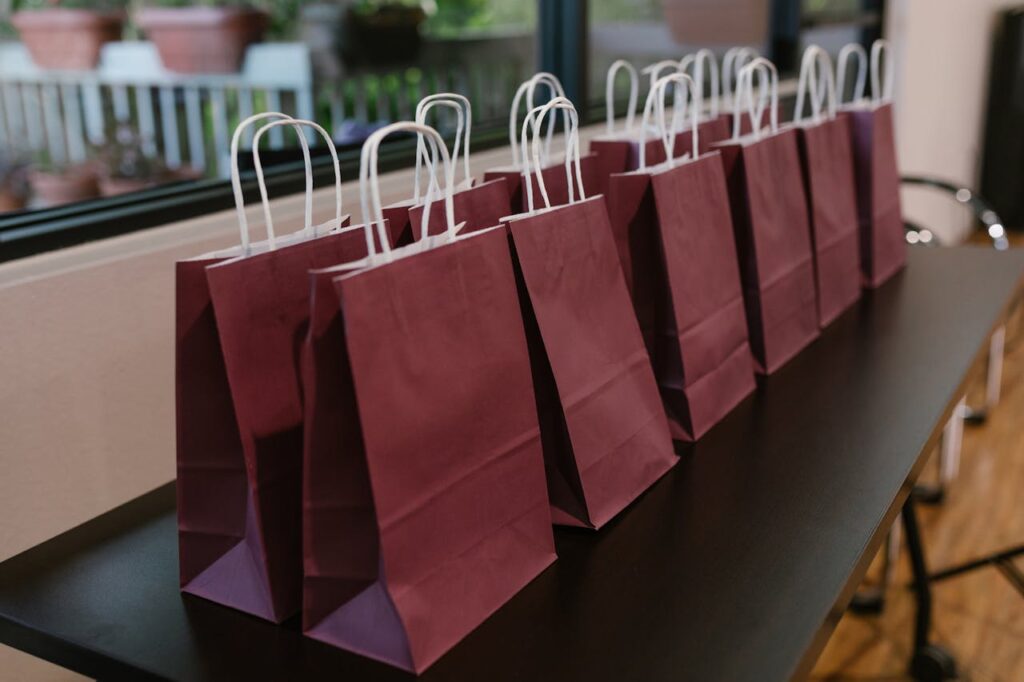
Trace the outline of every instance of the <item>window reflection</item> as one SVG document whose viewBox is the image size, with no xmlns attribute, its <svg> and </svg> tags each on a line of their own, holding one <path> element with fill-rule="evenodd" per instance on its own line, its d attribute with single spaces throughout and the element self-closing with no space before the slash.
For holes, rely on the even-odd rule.
<svg viewBox="0 0 1024 682">
<path fill-rule="evenodd" d="M 331 130 L 339 145 L 356 145 L 376 127 L 390 121 L 411 118 L 416 101 L 433 91 L 456 91 L 473 98 L 477 126 L 504 120 L 514 87 L 536 69 L 536 3 L 498 0 L 351 0 L 328 3 L 260 0 L 246 3 L 190 3 L 182 0 L 84 1 L 13 0 L 0 7 L 0 211 L 57 205 L 202 177 L 227 177 L 229 136 L 238 121 L 259 110 L 276 110 L 315 120 Z M 298 158 L 293 131 L 277 128 L 269 136 L 270 158 L 286 162 Z M 432 123 L 446 129 L 451 123 L 441 115 Z"/>
</svg>

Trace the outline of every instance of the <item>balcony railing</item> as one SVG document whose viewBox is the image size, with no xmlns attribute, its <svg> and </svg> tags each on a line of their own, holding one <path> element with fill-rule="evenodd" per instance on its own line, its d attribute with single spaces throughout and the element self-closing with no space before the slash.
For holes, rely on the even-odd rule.
<svg viewBox="0 0 1024 682">
<path fill-rule="evenodd" d="M 375 69 L 340 70 L 331 78 L 315 74 L 308 48 L 304 43 L 263 43 L 249 47 L 241 71 L 235 74 L 177 74 L 164 69 L 154 45 L 147 42 L 118 42 L 105 45 L 96 70 L 69 72 L 40 69 L 33 63 L 22 43 L 0 43 L 0 147 L 29 155 L 47 157 L 55 164 L 84 162 L 90 157 L 90 148 L 103 146 L 114 124 L 128 124 L 138 131 L 146 153 L 162 158 L 170 168 L 190 167 L 212 176 L 227 176 L 230 134 L 237 122 L 256 111 L 278 110 L 303 118 L 314 118 L 341 139 L 346 137 L 350 125 L 411 118 L 420 96 L 442 90 L 459 92 L 473 100 L 475 120 L 501 119 L 506 115 L 516 86 L 532 72 L 534 45 L 530 34 L 495 37 L 446 40 L 426 40 L 416 63 Z M 270 148 L 282 148 L 290 135 L 278 127 L 268 135 Z M 437 108 L 439 118 L 432 122 L 446 129 L 453 119 Z"/>
</svg>

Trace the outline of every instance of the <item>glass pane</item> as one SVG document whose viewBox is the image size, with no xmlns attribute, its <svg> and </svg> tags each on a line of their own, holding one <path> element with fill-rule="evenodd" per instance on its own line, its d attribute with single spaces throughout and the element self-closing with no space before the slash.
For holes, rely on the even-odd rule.
<svg viewBox="0 0 1024 682">
<path fill-rule="evenodd" d="M 812 44 L 822 47 L 835 56 L 843 46 L 851 42 L 871 42 L 871 38 L 875 37 L 881 21 L 881 3 L 876 1 L 854 0 L 802 0 L 802 16 L 803 30 L 800 37 L 799 46 L 800 50 Z"/>
<path fill-rule="evenodd" d="M 181 0 L 116 1 L 63 3 L 106 17 L 101 32 L 93 35 L 85 25 L 72 38 L 103 49 L 62 51 L 53 42 L 51 3 L 44 0 L 20 0 L 0 5 L 0 97 L 0 213 L 21 207 L 38 208 L 202 178 L 226 179 L 229 174 L 229 145 L 236 124 L 251 114 L 270 110 L 315 120 L 330 132 L 341 149 L 357 147 L 373 129 L 387 122 L 412 118 L 419 98 L 438 91 L 458 91 L 473 100 L 475 129 L 504 122 L 515 86 L 536 69 L 536 3 L 499 0 L 350 0 L 338 2 L 251 0 L 247 3 L 192 3 Z M 300 160 L 298 140 L 290 129 L 277 128 L 263 139 L 263 166 Z M 221 35 L 198 26 L 195 6 L 206 5 L 200 10 L 242 14 L 246 29 Z M 454 113 L 442 109 L 428 121 L 446 131 L 454 126 Z M 306 136 L 322 155 L 326 149 L 309 130 Z M 250 153 L 241 156 L 242 168 L 252 166 Z M 252 132 L 242 138 L 243 149 L 252 143 Z M 183 33 L 176 26 L 194 26 Z"/>
<path fill-rule="evenodd" d="M 676 60 L 701 48 L 711 48 L 720 56 L 727 48 L 739 45 L 751 46 L 766 55 L 769 47 L 770 3 L 765 0 L 592 0 L 590 15 L 590 91 L 592 100 L 603 100 L 605 74 L 611 63 L 620 58 L 630 60 L 637 68 L 665 59 Z"/>
</svg>

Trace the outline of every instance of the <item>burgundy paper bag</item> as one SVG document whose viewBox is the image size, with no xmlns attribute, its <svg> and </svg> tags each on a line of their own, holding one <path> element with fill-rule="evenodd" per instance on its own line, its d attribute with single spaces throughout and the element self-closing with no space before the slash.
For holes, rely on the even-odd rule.
<svg viewBox="0 0 1024 682">
<path fill-rule="evenodd" d="M 809 222 L 795 129 L 789 129 L 755 138 L 750 137 L 719 143 L 727 178 L 751 343 L 758 371 L 767 374 L 774 372 L 817 337 L 819 331 Z"/>
<path fill-rule="evenodd" d="M 744 104 L 751 120 L 759 120 L 768 112 L 769 126 L 744 137 L 733 131 L 733 137 L 716 145 L 721 152 L 726 175 L 748 322 L 748 333 L 758 372 L 768 374 L 778 369 L 814 339 L 819 333 L 812 248 L 807 200 L 804 190 L 796 130 L 778 128 L 778 75 L 776 67 L 768 60 L 758 57 L 741 69 L 735 94 L 734 111 L 739 112 Z M 759 81 L 759 91 L 755 95 L 754 76 Z"/>
<path fill-rule="evenodd" d="M 740 135 L 745 136 L 751 134 L 754 130 L 752 123 L 753 119 L 748 112 L 742 112 L 739 114 L 740 124 Z M 737 115 L 731 112 L 721 114 L 719 118 L 725 124 L 725 128 L 728 132 L 726 137 L 733 135 L 735 120 Z M 768 126 L 770 115 L 766 109 L 760 116 L 760 124 L 757 128 L 762 129 Z"/>
<path fill-rule="evenodd" d="M 512 211 L 507 182 L 504 178 L 498 178 L 453 193 L 453 198 L 456 223 L 462 223 L 461 234 L 466 234 L 499 225 L 502 217 L 507 216 Z M 428 222 L 428 234 L 437 235 L 445 230 L 444 203 L 435 201 L 431 204 Z M 418 232 L 421 227 L 424 208 L 422 204 L 409 209 L 409 222 L 411 229 Z"/>
<path fill-rule="evenodd" d="M 627 60 L 620 59 L 613 62 L 608 69 L 606 76 L 605 98 L 606 120 L 605 133 L 590 140 L 590 153 L 596 155 L 599 168 L 598 186 L 589 188 L 592 193 L 605 194 L 607 187 L 607 180 L 611 174 L 623 172 L 628 169 L 629 144 L 639 133 L 635 126 L 636 112 L 639 93 L 639 74 L 636 68 Z M 616 130 L 615 98 L 616 94 L 616 76 L 621 71 L 627 75 L 629 86 L 629 96 L 622 129 Z"/>
<path fill-rule="evenodd" d="M 177 264 L 177 392 L 179 548 L 182 590 L 278 622 L 298 611 L 301 586 L 299 489 L 302 446 L 302 417 L 297 355 L 308 318 L 307 270 L 350 258 L 350 234 L 341 232 L 240 258 L 187 260 Z"/>
<path fill-rule="evenodd" d="M 391 246 L 395 248 L 408 245 L 414 241 L 417 237 L 410 221 L 409 213 L 416 203 L 413 199 L 406 199 L 383 207 L 383 216 L 389 226 L 388 231 L 392 238 Z"/>
<path fill-rule="evenodd" d="M 239 335 L 261 335 L 268 323 L 260 315 L 263 303 L 271 305 L 280 292 L 269 293 L 262 303 L 247 307 L 246 296 L 224 285 L 224 276 L 270 268 L 275 276 L 286 276 L 294 260 L 315 260 L 320 253 L 329 263 L 338 257 L 341 235 L 333 235 L 240 259 L 204 258 L 179 262 L 176 267 L 176 360 L 178 495 L 180 580 L 182 590 L 279 622 L 298 610 L 301 569 L 295 558 L 299 550 L 298 469 L 301 462 L 301 437 L 281 420 L 263 419 L 266 403 L 258 404 L 251 385 L 265 379 L 246 374 L 245 364 L 263 369 L 267 353 L 245 355 L 248 349 L 239 347 Z M 290 347 L 267 364 L 293 369 L 296 345 L 268 339 L 269 347 Z M 298 393 L 288 393 L 288 369 L 264 380 L 281 389 L 282 404 Z M 304 318 L 305 293 L 300 295 L 297 316 Z M 247 282 L 257 297 L 263 286 Z M 282 318 L 281 326 L 302 325 Z M 305 280 L 300 264 L 298 280 Z M 238 328 L 251 324 L 247 332 Z M 270 338 L 282 330 L 268 332 Z"/>
<path fill-rule="evenodd" d="M 822 48 L 812 45 L 805 50 L 800 71 L 793 125 L 796 129 L 814 251 L 814 264 L 819 324 L 823 328 L 860 297 L 861 276 L 854 172 L 848 119 L 836 117 L 837 101 L 831 58 Z M 810 103 L 811 119 L 804 120 L 804 102 Z"/>
<path fill-rule="evenodd" d="M 594 197 L 565 206 L 513 217 L 507 221 L 521 278 L 521 301 L 530 349 L 553 520 L 557 524 L 601 528 L 677 462 L 646 351 L 633 315 L 602 197 Z"/>
<path fill-rule="evenodd" d="M 176 264 L 176 339 L 177 481 L 180 581 L 183 590 L 279 623 L 298 609 L 301 586 L 298 470 L 301 460 L 301 410 L 297 413 L 298 387 L 294 364 L 297 339 L 292 336 L 308 315 L 302 276 L 309 263 L 331 262 L 343 254 L 344 227 L 349 219 L 342 215 L 341 179 L 335 150 L 328 133 L 314 122 L 297 120 L 274 111 L 253 115 L 240 123 L 231 139 L 233 180 L 243 245 L 183 261 Z M 244 129 L 267 120 L 252 140 L 256 175 L 266 210 L 267 193 L 259 158 L 259 140 L 274 127 L 311 127 L 324 137 L 335 160 L 336 218 L 318 227 L 312 226 L 310 158 L 305 154 L 307 177 L 306 229 L 275 239 L 269 213 L 267 219 L 268 241 L 250 243 L 237 163 L 237 149 Z"/>
<path fill-rule="evenodd" d="M 896 158 L 892 106 L 887 103 L 876 103 L 847 110 L 840 116 L 848 119 L 852 140 L 857 192 L 857 208 L 860 230 L 860 251 L 864 285 L 870 288 L 878 287 L 903 267 L 906 262 L 906 243 L 900 201 L 900 180 Z"/>
<path fill-rule="evenodd" d="M 456 166 L 460 156 L 463 164 L 463 180 L 454 188 L 453 195 L 455 222 L 461 225 L 461 234 L 467 234 L 499 225 L 500 218 L 510 213 L 511 205 L 508 187 L 504 179 L 475 184 L 470 171 L 469 150 L 470 140 L 469 125 L 465 125 L 465 134 L 462 138 L 463 120 L 472 121 L 471 102 L 465 97 L 455 93 L 439 93 L 424 98 L 417 107 L 417 123 L 424 124 L 427 112 L 436 105 L 455 109 L 458 113 L 456 132 L 456 142 L 452 150 L 452 167 Z M 445 229 L 444 203 L 435 201 L 431 206 L 427 229 L 429 235 L 440 235 Z M 420 236 L 425 202 L 409 208 L 409 222 L 414 239 Z M 425 138 L 418 136 L 417 185 L 415 196 L 420 198 L 419 177 L 421 163 L 420 158 L 428 158 Z M 433 172 L 428 165 L 428 178 Z"/>
<path fill-rule="evenodd" d="M 624 269 L 628 273 L 636 315 L 641 326 L 674 438 L 689 441 L 700 437 L 754 390 L 755 383 L 725 179 L 719 153 L 712 153 L 670 168 L 612 176 L 607 200 L 611 210 L 611 223 Z"/>
<path fill-rule="evenodd" d="M 718 153 L 668 165 L 664 164 L 610 177 L 607 200 L 613 233 L 636 316 L 661 393 L 673 438 L 693 441 L 724 416 L 755 387 L 722 165 Z M 700 100 L 695 84 L 687 75 L 671 75 L 657 82 L 647 105 L 662 101 L 664 90 L 676 82 L 692 100 Z M 687 149 L 704 146 L 699 140 L 698 105 L 690 110 Z M 660 115 L 658 125 L 668 125 L 665 116 Z"/>
<path fill-rule="evenodd" d="M 632 120 L 632 114 L 627 119 L 627 132 L 604 136 L 591 140 L 590 151 L 597 155 L 601 169 L 601 185 L 597 188 L 603 193 L 607 192 L 610 174 L 636 170 L 640 165 L 640 131 L 647 127 L 653 103 L 649 101 L 645 103 L 643 119 L 638 130 L 629 131 L 629 124 Z M 728 119 L 717 114 L 717 106 L 712 106 L 712 116 L 698 123 L 698 134 L 699 155 L 708 152 L 714 143 L 729 137 Z M 717 68 L 713 63 L 713 55 L 703 49 L 698 56 L 698 72 L 691 105 L 698 112 L 703 112 L 703 68 L 705 64 L 716 73 L 712 78 L 712 95 L 717 98 Z M 692 133 L 689 122 L 676 126 L 673 112 L 673 126 L 678 128 L 671 143 L 673 157 L 681 157 L 692 152 Z M 659 136 L 645 141 L 645 164 L 651 166 L 659 164 L 666 160 L 665 148 Z M 611 110 L 610 98 L 605 105 Z M 652 86 L 652 91 L 656 88 L 657 79 Z M 631 100 L 630 111 L 634 107 Z M 609 70 L 609 79 L 613 71 Z M 608 95 L 612 92 L 609 86 Z"/>
<path fill-rule="evenodd" d="M 314 272 L 313 320 L 306 346 L 306 420 L 304 561 L 306 570 L 303 625 L 306 635 L 419 674 L 555 560 L 533 388 L 508 239 L 503 229 L 479 232 L 453 243 L 347 275 Z"/>
<path fill-rule="evenodd" d="M 217 330 L 205 269 L 223 258 L 205 258 L 178 262 L 175 269 L 176 332 L 176 390 L 177 510 L 179 530 L 180 587 L 186 588 L 214 563 L 237 547 L 242 554 L 259 541 L 253 538 L 247 544 L 242 541 L 254 530 L 248 497 L 249 488 L 244 455 Z M 260 584 L 266 583 L 265 577 L 260 576 Z"/>
<path fill-rule="evenodd" d="M 728 139 L 730 132 L 725 120 L 721 116 L 702 121 L 698 125 L 698 137 L 699 155 L 705 154 L 712 150 L 714 143 Z M 675 158 L 680 158 L 688 154 L 692 154 L 692 133 L 688 128 L 676 133 L 673 142 L 673 154 Z"/>
<path fill-rule="evenodd" d="M 634 138 L 621 137 L 617 139 L 605 138 L 592 140 L 590 144 L 590 152 L 597 156 L 600 169 L 600 181 L 597 186 L 605 195 L 609 186 L 609 178 L 612 174 L 633 171 L 640 167 L 640 141 Z M 719 117 L 698 123 L 698 142 L 700 154 L 708 153 L 716 142 L 727 139 L 729 135 L 725 122 Z M 655 166 L 666 161 L 665 147 L 661 139 L 656 137 L 645 140 L 644 163 L 648 166 Z M 675 134 L 672 143 L 674 159 L 692 153 L 692 131 L 687 127 Z"/>
<path fill-rule="evenodd" d="M 628 162 L 631 145 L 630 140 L 623 135 L 601 137 L 590 140 L 590 154 L 597 156 L 601 175 L 603 177 L 628 170 Z"/>
<path fill-rule="evenodd" d="M 728 117 L 720 115 L 721 89 L 721 80 L 717 59 L 713 51 L 705 48 L 683 57 L 679 63 L 679 70 L 684 74 L 692 75 L 692 104 L 701 120 L 698 126 L 699 150 L 692 150 L 692 133 L 688 130 L 683 130 L 677 133 L 673 142 L 673 156 L 682 157 L 688 154 L 698 156 L 708 153 L 714 143 L 728 138 L 731 133 Z M 705 89 L 706 79 L 710 87 Z M 709 104 L 705 115 L 705 103 Z M 733 74 L 727 76 L 732 79 Z"/>
<path fill-rule="evenodd" d="M 606 194 L 611 174 L 632 171 L 640 168 L 640 140 L 635 136 L 620 135 L 616 137 L 597 138 L 590 142 L 590 152 L 597 156 L 600 169 L 600 182 L 597 187 Z M 701 154 L 707 153 L 714 143 L 729 138 L 729 131 L 724 120 L 719 116 L 698 123 L 698 144 Z M 666 161 L 665 145 L 660 137 L 652 137 L 644 140 L 644 162 L 646 166 L 655 166 Z M 688 124 L 674 134 L 672 142 L 673 157 L 678 158 L 692 152 L 692 132 Z"/>
<path fill-rule="evenodd" d="M 526 193 L 523 181 L 523 171 L 519 168 L 498 168 L 485 172 L 484 182 L 501 178 L 506 180 L 513 212 L 517 213 L 526 212 Z M 555 161 L 545 166 L 542 171 L 544 181 L 552 206 L 565 204 L 569 202 L 567 178 L 564 161 Z M 580 158 L 584 187 L 599 187 L 601 183 L 601 174 L 602 166 L 596 154 L 591 153 Z M 531 176 L 534 194 L 539 193 L 539 187 L 535 178 Z"/>
<path fill-rule="evenodd" d="M 859 298 L 861 286 L 859 239 L 853 166 L 848 119 L 835 118 L 797 128 L 804 184 L 808 201 L 814 257 L 819 325 L 824 328 Z"/>
<path fill-rule="evenodd" d="M 590 145 L 590 153 L 597 156 L 600 172 L 598 188 L 601 193 L 607 193 L 608 179 L 612 174 L 631 171 L 639 167 L 640 159 L 640 142 L 634 137 L 620 136 L 616 138 L 602 138 L 591 140 Z M 655 165 L 666 160 L 663 141 L 659 138 L 652 138 L 644 140 L 645 150 L 645 164 L 650 165 Z"/>
</svg>

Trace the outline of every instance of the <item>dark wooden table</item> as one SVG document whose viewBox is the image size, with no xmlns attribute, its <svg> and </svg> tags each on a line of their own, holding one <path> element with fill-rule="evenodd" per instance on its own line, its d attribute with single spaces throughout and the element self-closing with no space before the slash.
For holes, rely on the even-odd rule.
<svg viewBox="0 0 1024 682">
<path fill-rule="evenodd" d="M 959 397 L 968 371 L 982 356 L 989 335 L 1021 288 L 1024 253 L 957 248 L 912 250 L 908 269 L 848 312 L 698 444 L 684 449 L 678 466 L 601 533 L 556 531 L 559 560 L 422 676 L 429 680 L 628 680 L 771 681 L 806 675 L 845 607 Z M 178 592 L 173 486 L 169 484 L 0 564 L 0 641 L 84 674 L 105 679 L 159 677 L 187 680 L 410 679 L 407 674 L 302 637 L 293 621 L 282 628 Z"/>
</svg>

